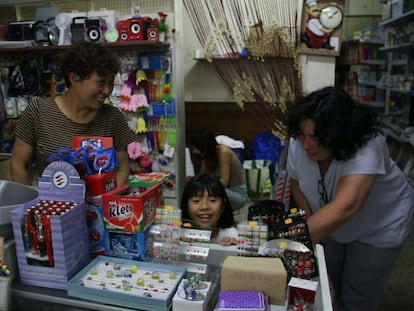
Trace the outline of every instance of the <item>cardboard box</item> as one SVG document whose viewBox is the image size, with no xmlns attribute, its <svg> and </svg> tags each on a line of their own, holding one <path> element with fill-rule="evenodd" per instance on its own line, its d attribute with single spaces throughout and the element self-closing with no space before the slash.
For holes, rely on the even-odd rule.
<svg viewBox="0 0 414 311">
<path fill-rule="evenodd" d="M 106 230 L 116 232 L 129 232 L 133 233 L 144 232 L 153 221 L 156 213 L 156 208 L 163 206 L 162 185 L 158 184 L 151 187 L 132 187 L 128 185 L 123 185 L 108 193 L 105 193 L 102 197 L 103 211 L 105 226 Z"/>
<path fill-rule="evenodd" d="M 310 309 L 311 306 L 314 306 L 315 302 L 316 295 L 318 287 L 318 282 L 316 281 L 309 280 L 292 277 L 289 282 L 288 287 L 288 306 L 294 306 L 298 304 L 298 303 L 302 305 L 306 303 L 308 307 L 307 310 L 313 310 L 314 308 Z"/>
<path fill-rule="evenodd" d="M 221 291 L 263 291 L 269 298 L 269 303 L 273 305 L 285 305 L 287 280 L 287 273 L 283 264 L 280 258 L 243 257 L 233 256 L 228 256 L 223 263 L 221 273 Z"/>
<path fill-rule="evenodd" d="M 132 260 L 145 261 L 146 256 L 145 245 L 146 237 L 146 233 L 141 232 L 139 233 L 132 233 L 110 232 L 105 229 L 104 234 L 105 255 L 111 257 L 121 258 L 128 259 Z"/>
<path fill-rule="evenodd" d="M 81 177 L 85 181 L 86 191 L 86 196 L 96 196 L 101 195 L 114 189 L 117 187 L 116 178 L 116 172 L 114 171 L 105 173 L 97 174 Z"/>
<path fill-rule="evenodd" d="M 105 245 L 104 239 L 105 231 L 103 215 L 102 200 L 102 195 L 98 195 L 96 196 L 86 196 L 85 201 L 86 220 L 87 226 L 87 232 L 89 244 L 89 249 L 90 257 L 93 258 L 105 254 Z"/>
<path fill-rule="evenodd" d="M 65 290 L 70 279 L 84 267 L 89 262 L 88 241 L 86 227 L 85 208 L 84 203 L 85 187 L 76 170 L 71 164 L 63 161 L 56 161 L 48 164 L 39 180 L 39 197 L 20 206 L 12 210 L 12 221 L 20 281 L 25 284 Z M 25 219 L 25 210 L 41 200 L 68 201 L 79 203 L 69 210 L 60 215 L 52 215 L 49 217 L 50 221 L 51 235 L 51 251 L 53 255 L 53 266 L 41 266 L 33 264 L 35 260 L 30 250 L 26 253 L 22 230 Z M 43 259 L 46 256 L 40 257 L 37 258 Z"/>
</svg>

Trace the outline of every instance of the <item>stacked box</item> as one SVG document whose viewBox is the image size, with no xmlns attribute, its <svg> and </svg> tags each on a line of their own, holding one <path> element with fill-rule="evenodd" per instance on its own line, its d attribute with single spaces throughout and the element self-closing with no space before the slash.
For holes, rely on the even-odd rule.
<svg viewBox="0 0 414 311">
<path fill-rule="evenodd" d="M 102 197 L 103 208 L 105 227 L 108 231 L 117 232 L 125 232 L 136 233 L 145 231 L 153 221 L 156 213 L 156 208 L 163 206 L 162 187 L 160 183 L 151 187 L 132 187 L 128 185 L 121 186 L 110 192 L 104 194 Z"/>
<path fill-rule="evenodd" d="M 85 203 L 86 209 L 87 229 L 89 241 L 89 253 L 92 258 L 105 254 L 105 242 L 104 237 L 106 233 L 104 226 L 102 203 L 102 195 L 107 192 L 111 191 L 117 187 L 116 175 L 116 171 L 111 171 L 81 177 L 85 183 L 86 188 Z M 87 147 L 90 142 L 94 142 L 97 148 L 107 149 L 113 147 L 113 140 L 111 137 L 91 136 L 74 136 L 72 143 L 72 148 L 75 150 Z"/>
<path fill-rule="evenodd" d="M 94 257 L 105 254 L 105 236 L 107 233 L 104 224 L 102 198 L 103 194 L 116 188 L 116 172 L 108 172 L 110 173 L 97 174 L 83 178 L 87 188 L 87 193 L 85 198 L 86 210 L 87 227 L 89 242 L 89 248 L 90 256 L 94 258 Z"/>
<path fill-rule="evenodd" d="M 104 239 L 105 255 L 112 257 L 128 259 L 132 260 L 145 261 L 146 255 L 145 247 L 146 245 L 146 233 L 138 233 L 110 232 L 105 229 L 104 235 Z"/>
<path fill-rule="evenodd" d="M 157 208 L 163 206 L 162 187 L 161 183 L 150 187 L 132 187 L 129 185 L 124 185 L 102 196 L 103 213 L 105 229 L 104 237 L 105 255 L 127 259 L 140 260 L 145 261 L 146 231 L 154 220 Z"/>
<path fill-rule="evenodd" d="M 285 305 L 287 282 L 287 272 L 280 258 L 268 258 L 228 256 L 223 263 L 221 273 L 221 291 L 263 291 L 265 295 L 269 297 L 269 303 L 273 305 Z"/>
<path fill-rule="evenodd" d="M 89 260 L 88 241 L 86 227 L 86 222 L 84 200 L 84 184 L 76 170 L 73 166 L 66 162 L 62 161 L 55 161 L 48 165 L 39 179 L 39 197 L 32 201 L 26 203 L 17 208 L 12 211 L 12 223 L 14 235 L 20 279 L 23 284 L 60 289 L 65 290 L 69 280 L 85 266 Z M 22 232 L 26 209 L 39 202 L 41 200 L 70 201 L 79 203 L 61 215 L 50 215 L 51 236 L 54 266 L 41 266 L 29 264 Z"/>
</svg>

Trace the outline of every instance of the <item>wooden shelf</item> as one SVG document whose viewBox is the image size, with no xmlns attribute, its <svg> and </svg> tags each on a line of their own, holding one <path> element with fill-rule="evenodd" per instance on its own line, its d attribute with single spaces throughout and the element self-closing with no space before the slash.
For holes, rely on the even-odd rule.
<svg viewBox="0 0 414 311">
<path fill-rule="evenodd" d="M 110 43 L 98 43 L 101 45 L 108 48 L 117 50 L 122 49 L 135 49 L 141 52 L 162 52 L 167 50 L 171 45 L 167 42 L 154 41 L 142 40 L 137 41 L 118 42 Z M 4 43 L 0 48 L 0 53 L 21 52 L 56 52 L 66 50 L 73 45 L 47 46 L 35 46 L 15 47 L 17 46 L 10 47 L 6 47 Z"/>
<path fill-rule="evenodd" d="M 384 59 L 367 59 L 365 60 L 361 60 L 360 63 L 362 65 L 370 65 L 385 66 L 386 64 L 386 60 Z"/>
<path fill-rule="evenodd" d="M 379 25 L 382 27 L 387 26 L 385 27 L 390 27 L 398 25 L 401 25 L 407 22 L 407 23 L 411 21 L 414 17 L 414 9 L 407 12 L 405 13 L 400 16 L 381 22 Z"/>
<path fill-rule="evenodd" d="M 409 43 L 404 43 L 390 46 L 386 46 L 378 49 L 381 51 L 386 52 L 390 52 L 405 53 L 413 49 L 414 49 L 414 43 L 408 42 Z"/>
</svg>

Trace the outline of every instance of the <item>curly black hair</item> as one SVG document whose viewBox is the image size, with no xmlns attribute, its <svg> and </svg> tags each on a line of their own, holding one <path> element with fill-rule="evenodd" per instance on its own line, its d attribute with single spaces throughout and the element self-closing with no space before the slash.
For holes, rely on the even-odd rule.
<svg viewBox="0 0 414 311">
<path fill-rule="evenodd" d="M 70 80 L 68 77 L 69 73 L 76 73 L 82 81 L 87 78 L 92 74 L 96 72 L 99 75 L 103 77 L 114 76 L 120 69 L 120 65 L 119 58 L 113 53 L 112 53 L 106 48 L 99 44 L 88 42 L 80 42 L 70 47 L 61 57 L 59 64 L 59 68 L 63 76 L 68 87 L 70 86 Z"/>
<path fill-rule="evenodd" d="M 353 157 L 359 149 L 380 132 L 379 119 L 376 113 L 369 107 L 359 103 L 343 90 L 335 87 L 327 87 L 322 89 L 318 90 L 298 99 L 296 103 L 290 106 L 287 113 L 287 126 L 288 134 L 292 137 L 297 138 L 300 132 L 300 122 L 306 119 L 312 119 L 315 123 L 314 134 L 320 145 L 332 151 L 335 160 L 344 161 Z"/>
<path fill-rule="evenodd" d="M 212 196 L 218 197 L 222 199 L 222 206 L 224 210 L 219 219 L 217 226 L 222 229 L 231 227 L 235 225 L 235 222 L 231 205 L 224 187 L 216 176 L 209 174 L 200 174 L 195 176 L 188 181 L 187 182 L 181 197 L 181 202 L 180 207 L 182 211 L 181 217 L 183 221 L 187 221 L 191 219 L 189 215 L 188 204 L 189 199 L 193 197 L 202 197 L 207 189 L 209 195 Z"/>
</svg>

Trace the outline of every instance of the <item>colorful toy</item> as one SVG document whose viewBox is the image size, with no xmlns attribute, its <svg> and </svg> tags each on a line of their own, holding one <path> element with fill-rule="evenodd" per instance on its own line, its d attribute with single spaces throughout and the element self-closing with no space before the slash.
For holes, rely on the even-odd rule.
<svg viewBox="0 0 414 311">
<path fill-rule="evenodd" d="M 143 153 L 140 159 L 140 165 L 142 169 L 143 169 L 145 173 L 151 173 L 152 163 L 150 160 L 149 155 L 145 153 Z"/>
<path fill-rule="evenodd" d="M 131 142 L 127 147 L 128 154 L 129 158 L 135 160 L 141 157 L 142 153 L 141 146 L 140 142 Z"/>
<path fill-rule="evenodd" d="M 145 121 L 143 117 L 138 117 L 137 120 L 136 129 L 135 134 L 143 134 L 148 132 L 148 127 L 147 129 Z"/>
</svg>

